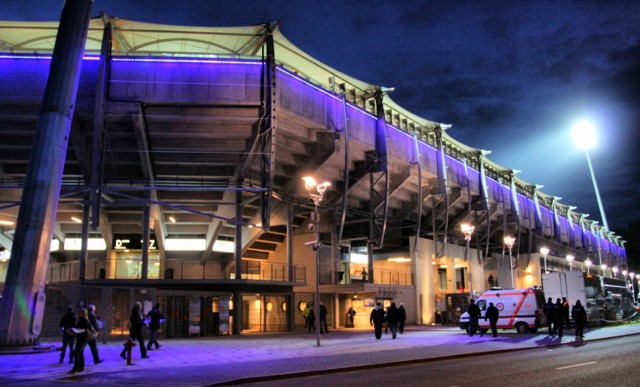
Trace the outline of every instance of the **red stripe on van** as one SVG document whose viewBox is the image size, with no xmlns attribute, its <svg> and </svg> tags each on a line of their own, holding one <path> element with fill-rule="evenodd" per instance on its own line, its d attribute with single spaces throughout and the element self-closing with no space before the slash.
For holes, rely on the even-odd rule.
<svg viewBox="0 0 640 387">
<path fill-rule="evenodd" d="M 524 293 L 523 295 L 522 292 L 518 292 L 522 295 L 522 297 L 520 301 L 514 310 L 514 312 L 510 319 L 508 326 L 512 328 L 515 319 L 519 311 L 519 310 L 527 297 L 527 295 L 532 291 L 528 288 Z M 513 294 L 517 294 L 519 293 L 515 293 Z"/>
</svg>

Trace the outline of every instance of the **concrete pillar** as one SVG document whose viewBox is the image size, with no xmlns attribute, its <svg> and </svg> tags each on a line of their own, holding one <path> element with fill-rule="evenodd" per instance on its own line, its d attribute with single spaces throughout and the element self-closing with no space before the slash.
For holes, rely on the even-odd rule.
<svg viewBox="0 0 640 387">
<path fill-rule="evenodd" d="M 40 113 L 17 221 L 14 242 L 0 309 L 0 346 L 29 345 L 36 343 L 41 330 L 42 315 L 44 310 L 44 286 L 50 250 L 50 243 L 55 221 L 63 170 L 79 81 L 82 61 L 93 0 L 68 0 L 64 5 L 52 58 L 49 76 Z"/>
<path fill-rule="evenodd" d="M 414 267 L 414 271 L 416 278 L 416 289 L 417 311 L 418 315 L 417 324 L 430 324 L 435 323 L 435 293 L 433 259 L 434 251 L 432 242 L 422 238 L 416 238 L 411 243 L 418 243 L 417 248 L 413 249 L 414 253 L 413 259 Z"/>
<path fill-rule="evenodd" d="M 447 293 L 453 293 L 457 291 L 456 284 L 455 258 L 451 257 L 446 257 L 446 262 L 447 268 L 446 266 L 447 288 Z"/>
</svg>

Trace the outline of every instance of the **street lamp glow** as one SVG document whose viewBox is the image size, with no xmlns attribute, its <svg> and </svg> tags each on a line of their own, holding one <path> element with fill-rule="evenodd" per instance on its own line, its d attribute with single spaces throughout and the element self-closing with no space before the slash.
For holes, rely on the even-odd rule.
<svg viewBox="0 0 640 387">
<path fill-rule="evenodd" d="M 572 263 L 574 259 L 574 256 L 569 254 L 569 255 L 566 256 L 566 258 L 569 264 L 569 268 L 571 272 L 572 270 Z"/>
<path fill-rule="evenodd" d="M 508 247 L 509 251 L 509 262 L 511 274 L 511 282 L 512 288 L 515 288 L 514 279 L 513 268 L 514 270 L 514 264 L 512 256 L 512 249 L 515 243 L 515 238 L 511 236 L 505 236 L 503 242 L 504 240 L 504 244 Z"/>
<path fill-rule="evenodd" d="M 623 278 L 627 278 L 626 277 L 628 273 L 627 270 L 624 270 L 620 273 L 622 273 Z"/>
<path fill-rule="evenodd" d="M 596 139 L 595 130 L 592 123 L 586 120 L 582 120 L 575 123 L 572 130 L 572 135 L 576 148 L 580 150 L 593 148 L 596 144 Z"/>
<path fill-rule="evenodd" d="M 548 273 L 547 267 L 547 263 L 546 259 L 550 251 L 550 249 L 546 247 L 542 247 L 540 250 L 540 254 L 542 255 L 544 262 L 544 269 L 545 273 Z"/>
<path fill-rule="evenodd" d="M 470 243 L 471 237 L 475 229 L 475 227 L 467 223 L 461 223 L 461 230 L 464 235 L 466 243 L 466 258 L 468 263 L 469 277 L 470 299 L 473 300 L 472 274 L 472 264 L 470 256 Z"/>
<path fill-rule="evenodd" d="M 585 266 L 587 267 L 588 275 L 590 272 L 590 266 L 592 265 L 592 261 L 588 258 L 585 261 Z"/>
<path fill-rule="evenodd" d="M 619 270 L 617 266 L 615 266 L 611 268 L 612 271 L 614 275 L 614 278 L 617 278 L 617 274 Z"/>
<path fill-rule="evenodd" d="M 602 274 L 604 277 L 606 274 L 607 265 L 605 264 L 601 264 Z"/>
</svg>

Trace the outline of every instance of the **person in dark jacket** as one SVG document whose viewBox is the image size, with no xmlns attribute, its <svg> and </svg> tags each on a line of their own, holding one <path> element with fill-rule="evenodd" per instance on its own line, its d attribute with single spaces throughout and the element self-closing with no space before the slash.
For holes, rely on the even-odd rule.
<svg viewBox="0 0 640 387">
<path fill-rule="evenodd" d="M 315 326 L 316 318 L 315 313 L 313 307 L 309 307 L 308 320 L 308 332 L 315 332 L 316 330 L 316 324 Z"/>
<path fill-rule="evenodd" d="M 322 301 L 320 301 L 319 306 L 319 314 L 320 322 L 319 320 L 320 326 L 320 333 L 328 333 L 327 320 L 327 309 L 324 305 Z"/>
<path fill-rule="evenodd" d="M 69 305 L 66 310 L 66 312 L 61 319 L 59 326 L 62 332 L 62 344 L 61 353 L 59 361 L 61 363 L 63 363 L 67 347 L 69 347 L 69 364 L 73 363 L 74 359 L 75 351 L 74 342 L 75 344 L 75 335 L 69 330 L 75 327 L 77 320 L 74 311 L 73 307 Z"/>
<path fill-rule="evenodd" d="M 376 305 L 372 311 L 370 315 L 370 324 L 374 326 L 376 339 L 380 339 L 382 335 L 382 327 L 385 320 L 385 315 L 384 310 L 381 306 L 380 303 L 376 303 Z"/>
<path fill-rule="evenodd" d="M 478 329 L 478 322 L 481 315 L 480 309 L 473 299 L 471 299 L 467 311 L 469 315 L 469 336 L 473 336 Z M 484 332 L 480 331 L 481 338 Z"/>
<path fill-rule="evenodd" d="M 571 328 L 570 317 L 570 305 L 566 297 L 562 297 L 563 307 L 563 319 L 565 324 L 565 328 L 566 330 L 570 330 Z"/>
<path fill-rule="evenodd" d="M 146 347 L 144 343 L 144 338 L 142 333 L 142 329 L 144 325 L 144 322 L 142 310 L 142 304 L 137 301 L 131 311 L 130 320 L 129 337 L 133 339 L 138 341 L 140 349 L 141 357 L 144 359 L 149 358 L 146 351 Z M 120 355 L 123 359 L 126 359 L 126 354 L 127 350 L 125 346 Z"/>
<path fill-rule="evenodd" d="M 547 320 L 548 332 L 549 335 L 553 335 L 554 310 L 553 302 L 552 301 L 552 297 L 549 297 L 543 308 L 543 312 Z"/>
<path fill-rule="evenodd" d="M 584 328 L 587 324 L 587 316 L 586 311 L 582 305 L 580 300 L 577 300 L 571 312 L 576 325 L 575 332 L 575 338 L 584 338 Z"/>
<path fill-rule="evenodd" d="M 157 342 L 158 331 L 162 320 L 167 318 L 159 311 L 160 305 L 161 304 L 157 303 L 155 305 L 147 315 L 147 317 L 149 320 L 149 325 L 150 337 L 147 346 L 147 350 L 151 350 L 152 345 L 155 345 L 156 350 L 162 346 Z"/>
<path fill-rule="evenodd" d="M 488 318 L 490 325 L 490 326 L 492 333 L 492 337 L 497 337 L 497 324 L 499 317 L 499 310 L 494 306 L 493 302 L 490 302 L 485 315 L 485 322 Z"/>
<path fill-rule="evenodd" d="M 351 306 L 348 311 L 347 314 L 349 321 L 347 328 L 348 327 L 354 328 L 354 318 L 356 314 L 356 313 L 355 309 Z"/>
<path fill-rule="evenodd" d="M 76 334 L 76 339 L 77 341 L 75 349 L 75 357 L 74 366 L 69 373 L 75 374 L 75 373 L 84 371 L 85 362 L 84 355 L 84 350 L 87 344 L 86 333 L 87 331 L 94 330 L 90 323 L 87 316 L 87 309 L 80 309 L 78 312 L 78 318 L 75 329 L 76 328 L 83 331 Z"/>
<path fill-rule="evenodd" d="M 87 306 L 88 319 L 92 327 L 95 332 L 99 332 L 101 330 L 101 326 L 99 326 L 97 317 L 95 314 L 95 305 L 91 304 Z M 93 358 L 94 364 L 99 364 L 103 362 L 103 360 L 99 358 L 99 355 L 97 345 L 97 338 L 94 339 L 87 342 L 87 343 L 90 348 L 91 353 Z"/>
<path fill-rule="evenodd" d="M 564 324 L 563 317 L 564 313 L 561 298 L 557 298 L 556 302 L 554 305 L 553 316 L 554 314 L 554 322 L 553 333 L 555 334 L 557 333 L 560 338 L 563 337 L 563 332 Z"/>
<path fill-rule="evenodd" d="M 386 318 L 388 328 L 391 330 L 392 335 L 392 339 L 395 339 L 397 335 L 399 317 L 398 319 L 398 310 L 395 303 L 393 301 L 387 309 Z"/>
<path fill-rule="evenodd" d="M 400 334 L 403 334 L 406 318 L 406 311 L 402 302 L 400 305 L 398 308 L 398 330 Z"/>
</svg>

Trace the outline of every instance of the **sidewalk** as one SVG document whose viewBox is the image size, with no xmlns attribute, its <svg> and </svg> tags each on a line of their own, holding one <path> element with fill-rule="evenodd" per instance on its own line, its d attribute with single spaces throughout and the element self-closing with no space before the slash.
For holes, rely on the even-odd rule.
<svg viewBox="0 0 640 387">
<path fill-rule="evenodd" d="M 129 365 L 119 357 L 122 341 L 99 345 L 100 357 L 106 361 L 98 365 L 93 365 L 89 348 L 85 350 L 86 367 L 84 372 L 73 375 L 67 374 L 73 365 L 58 363 L 59 351 L 0 356 L 0 384 L 14 383 L 22 385 L 93 384 L 111 385 L 116 384 L 144 384 L 160 386 L 199 386 L 235 383 L 277 378 L 281 375 L 327 373 L 347 369 L 363 369 L 389 363 L 417 363 L 451 357 L 473 356 L 498 351 L 508 351 L 576 343 L 571 330 L 562 339 L 541 333 L 520 335 L 510 331 L 500 332 L 498 339 L 487 335 L 470 337 L 457 327 L 410 327 L 394 341 L 389 333 L 380 340 L 376 340 L 372 330 L 340 329 L 321 335 L 321 347 L 316 347 L 316 334 L 304 333 L 266 334 L 190 339 L 161 340 L 162 348 L 149 351 L 150 359 L 140 359 L 139 347 L 133 349 L 133 364 Z M 612 337 L 640 334 L 640 323 L 586 330 L 584 342 Z M 60 346 L 59 342 L 43 341 L 42 345 Z"/>
</svg>

